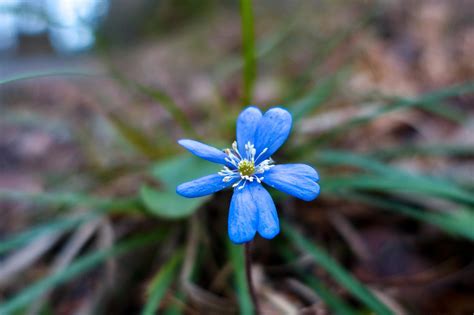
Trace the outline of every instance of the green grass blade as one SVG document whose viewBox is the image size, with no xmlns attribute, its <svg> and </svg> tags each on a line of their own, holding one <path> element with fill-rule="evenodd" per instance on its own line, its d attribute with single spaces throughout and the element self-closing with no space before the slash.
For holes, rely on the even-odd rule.
<svg viewBox="0 0 474 315">
<path fill-rule="evenodd" d="M 245 262 L 244 245 L 238 245 L 232 244 L 229 240 L 229 251 L 230 257 L 234 271 L 235 281 L 237 294 L 237 298 L 239 303 L 240 310 L 240 314 L 245 315 L 250 315 L 254 314 L 254 308 L 251 297 L 246 277 Z"/>
<path fill-rule="evenodd" d="M 351 166 L 380 175 L 378 176 L 363 174 L 358 174 L 341 178 L 332 177 L 324 182 L 325 189 L 332 190 L 336 190 L 345 188 L 364 189 L 387 191 L 395 190 L 402 191 L 410 190 L 414 192 L 421 192 L 435 197 L 439 197 L 465 203 L 470 205 L 474 204 L 474 196 L 472 192 L 451 181 L 439 178 L 431 177 L 420 174 L 415 174 L 409 173 L 391 166 L 372 158 L 356 154 L 350 152 L 326 150 L 319 152 L 315 160 L 316 165 Z"/>
<path fill-rule="evenodd" d="M 243 72 L 243 85 L 244 89 L 243 93 L 243 101 L 245 105 L 249 105 L 251 103 L 254 84 L 256 77 L 256 64 L 255 43 L 254 26 L 253 7 L 252 0 L 240 0 L 241 29 L 242 36 L 244 67 Z"/>
<path fill-rule="evenodd" d="M 304 280 L 306 284 L 314 290 L 325 302 L 329 308 L 333 310 L 335 314 L 342 315 L 356 315 L 360 314 L 353 309 L 339 297 L 328 290 L 326 286 L 319 280 L 315 277 L 301 272 L 304 276 L 303 280 Z"/>
<path fill-rule="evenodd" d="M 282 222 L 282 226 L 284 233 L 297 247 L 311 255 L 312 258 L 335 279 L 338 283 L 344 287 L 362 302 L 375 312 L 376 314 L 383 315 L 393 314 L 391 310 L 386 306 L 376 297 L 361 283 L 357 280 L 336 261 L 325 252 L 321 247 L 306 239 L 286 222 Z"/>
<path fill-rule="evenodd" d="M 81 71 L 73 70 L 52 70 L 50 71 L 41 71 L 21 74 L 17 74 L 9 77 L 4 78 L 0 78 L 0 85 L 2 85 L 16 82 L 21 81 L 33 79 L 45 77 L 62 76 L 84 76 L 88 77 L 93 76 L 98 76 L 97 73 Z"/>
<path fill-rule="evenodd" d="M 103 198 L 71 193 L 52 193 L 54 192 L 34 193 L 11 190 L 0 190 L 0 200 L 7 200 L 32 203 L 47 206 L 62 206 L 66 207 L 77 206 L 81 206 L 101 209 L 105 209 L 116 212 L 136 210 L 142 208 L 142 205 L 139 199 L 134 197 L 125 198 Z"/>
<path fill-rule="evenodd" d="M 402 214 L 435 226 L 452 235 L 459 236 L 474 241 L 474 214 L 472 210 L 464 209 L 459 209 L 448 212 L 433 212 L 427 211 L 411 206 L 405 205 L 393 200 L 389 201 L 378 197 L 362 194 L 346 192 L 338 194 L 340 198 L 362 202 L 374 206 L 397 213 Z"/>
<path fill-rule="evenodd" d="M 313 89 L 303 97 L 297 101 L 291 102 L 287 105 L 288 108 L 292 114 L 294 122 L 298 121 L 305 116 L 318 108 L 332 96 L 338 87 L 341 77 L 341 75 L 345 73 L 345 71 L 340 71 L 324 79 L 317 83 Z"/>
<path fill-rule="evenodd" d="M 342 299 L 338 296 L 332 293 L 324 284 L 324 283 L 301 268 L 297 266 L 293 269 L 308 286 L 315 291 L 318 296 L 323 299 L 325 303 L 330 309 L 334 311 L 334 314 L 343 315 L 357 315 L 358 313 Z M 280 253 L 288 263 L 292 263 L 295 256 L 288 248 L 284 247 L 278 247 Z"/>
<path fill-rule="evenodd" d="M 136 83 L 134 83 L 136 89 L 145 95 L 149 96 L 152 99 L 163 106 L 167 110 L 177 123 L 188 135 L 193 137 L 197 137 L 197 134 L 194 129 L 192 124 L 183 111 L 174 101 L 170 96 L 163 91 L 156 88 L 152 88 L 147 86 Z"/>
<path fill-rule="evenodd" d="M 465 122 L 466 118 L 462 111 L 456 109 L 451 107 L 449 107 L 445 104 L 441 103 L 437 104 L 438 103 L 430 103 L 432 104 L 421 105 L 420 108 L 424 110 L 440 117 L 451 121 L 454 123 L 461 124 Z"/>
<path fill-rule="evenodd" d="M 145 133 L 134 126 L 129 122 L 123 119 L 114 113 L 107 114 L 108 119 L 113 126 L 124 139 L 137 151 L 147 157 L 151 159 L 155 159 L 160 157 L 161 153 L 157 146 Z"/>
<path fill-rule="evenodd" d="M 405 144 L 403 146 L 391 147 L 378 150 L 374 152 L 370 153 L 370 157 L 374 158 L 385 159 L 398 158 L 406 156 L 414 155 L 421 156 L 444 156 L 467 157 L 474 157 L 474 146 L 461 145 L 441 144 L 415 145 Z"/>
<path fill-rule="evenodd" d="M 167 93 L 157 88 L 153 88 L 128 79 L 113 66 L 114 65 L 108 64 L 109 68 L 111 77 L 115 79 L 119 83 L 123 86 L 129 88 L 149 97 L 153 100 L 161 105 L 173 118 L 180 127 L 190 136 L 196 137 L 196 133 L 190 121 L 182 110 Z"/>
<path fill-rule="evenodd" d="M 5 299 L 0 306 L 0 314 L 7 315 L 19 310 L 38 298 L 42 296 L 43 293 L 71 280 L 80 275 L 90 270 L 111 257 L 121 255 L 133 250 L 153 243 L 163 238 L 163 232 L 159 233 L 154 233 L 150 234 L 140 235 L 127 240 L 108 249 L 98 251 L 84 256 L 78 259 L 68 267 L 59 272 L 46 277 L 34 283 L 10 299 Z"/>
<path fill-rule="evenodd" d="M 147 289 L 147 300 L 141 314 L 144 315 L 153 315 L 156 311 L 160 304 L 165 294 L 172 282 L 175 276 L 175 272 L 181 261 L 183 256 L 182 250 L 179 250 L 173 255 L 165 265 L 163 265 L 153 278 Z"/>
<path fill-rule="evenodd" d="M 93 219 L 98 217 L 99 213 L 89 213 L 80 217 L 72 218 L 63 218 L 50 222 L 33 227 L 30 227 L 26 230 L 13 235 L 8 238 L 9 239 L 0 240 L 0 255 L 8 251 L 22 246 L 28 243 L 41 235 L 57 232 L 70 230 L 80 225 Z"/>
<path fill-rule="evenodd" d="M 312 59 L 312 61 L 298 77 L 293 80 L 291 92 L 287 99 L 291 100 L 300 95 L 311 79 L 318 70 L 331 55 L 340 48 L 342 44 L 349 40 L 362 29 L 368 26 L 377 14 L 377 10 L 372 10 L 363 14 L 357 22 L 342 30 L 335 34 L 331 34 L 322 40 L 318 47 L 316 55 Z"/>
<path fill-rule="evenodd" d="M 185 295 L 181 290 L 178 290 L 175 294 L 174 298 L 176 302 L 172 304 L 165 310 L 164 311 L 164 315 L 179 315 L 183 314 L 185 307 L 185 300 L 186 296 Z"/>
<path fill-rule="evenodd" d="M 365 190 L 387 192 L 401 192 L 416 195 L 424 195 L 431 196 L 435 198 L 441 198 L 470 205 L 474 205 L 474 194 L 457 187 L 454 183 L 430 181 L 426 179 L 412 176 L 400 177 L 390 177 L 363 175 L 358 174 L 350 176 L 336 177 L 326 179 L 323 183 L 324 187 L 326 191 L 335 191 L 351 189 L 356 190 Z"/>
<path fill-rule="evenodd" d="M 273 55 L 274 52 L 282 53 L 283 49 L 279 49 L 285 41 L 290 35 L 295 25 L 294 21 L 288 21 L 282 21 L 280 27 L 271 34 L 265 37 L 260 41 L 256 43 L 256 62 L 257 62 L 265 57 Z M 244 65 L 244 61 L 240 54 L 239 56 L 232 56 L 217 67 L 215 71 L 215 77 L 216 83 L 224 81 L 231 75 L 240 70 Z"/>
<path fill-rule="evenodd" d="M 405 110 L 410 108 L 427 106 L 431 104 L 437 104 L 449 98 L 474 92 L 474 81 L 462 84 L 452 86 L 429 93 L 427 93 L 419 97 L 411 99 L 405 98 L 399 98 L 393 102 L 366 116 L 354 118 L 344 124 L 334 128 L 312 141 L 310 142 L 313 144 L 318 144 L 326 142 L 341 134 L 355 127 L 371 122 L 380 117 L 389 113 L 401 110 Z"/>
</svg>

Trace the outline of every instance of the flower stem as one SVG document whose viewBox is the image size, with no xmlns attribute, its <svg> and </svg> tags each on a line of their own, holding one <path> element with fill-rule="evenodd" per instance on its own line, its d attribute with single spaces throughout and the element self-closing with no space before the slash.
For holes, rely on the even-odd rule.
<svg viewBox="0 0 474 315">
<path fill-rule="evenodd" d="M 244 246 L 245 246 L 245 264 L 246 276 L 250 294 L 252 299 L 253 304 L 254 306 L 255 314 L 260 314 L 260 310 L 258 302 L 258 299 L 255 290 L 252 278 L 251 265 L 251 257 L 250 248 L 251 242 L 247 242 Z"/>
</svg>

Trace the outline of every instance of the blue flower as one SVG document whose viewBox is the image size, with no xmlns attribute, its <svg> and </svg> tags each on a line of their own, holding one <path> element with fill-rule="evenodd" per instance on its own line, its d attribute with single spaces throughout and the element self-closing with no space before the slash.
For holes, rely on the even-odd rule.
<svg viewBox="0 0 474 315">
<path fill-rule="evenodd" d="M 234 188 L 228 218 L 228 233 L 232 242 L 239 244 L 251 241 L 257 232 L 266 239 L 273 239 L 280 231 L 278 215 L 273 201 L 267 190 L 263 187 L 262 183 L 306 201 L 311 201 L 318 196 L 320 189 L 318 184 L 319 176 L 315 169 L 305 164 L 275 164 L 271 157 L 287 139 L 292 125 L 292 118 L 289 112 L 281 108 L 272 108 L 263 115 L 257 107 L 248 107 L 238 116 L 236 138 L 231 149 L 220 150 L 197 141 L 185 139 L 178 141 L 181 145 L 195 155 L 206 160 L 223 165 L 223 169 L 216 174 L 209 175 L 177 186 L 177 193 L 185 197 L 191 198 L 205 196 L 231 186 Z"/>
</svg>

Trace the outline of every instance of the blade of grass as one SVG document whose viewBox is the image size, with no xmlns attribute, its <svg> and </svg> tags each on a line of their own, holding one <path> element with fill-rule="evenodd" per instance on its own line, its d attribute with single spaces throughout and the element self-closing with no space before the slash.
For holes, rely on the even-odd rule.
<svg viewBox="0 0 474 315">
<path fill-rule="evenodd" d="M 463 123 L 465 120 L 465 116 L 461 111 L 449 106 L 442 102 L 430 102 L 432 103 L 420 104 L 419 103 L 418 107 L 423 110 L 437 116 L 451 121 L 455 123 Z M 403 97 L 396 97 L 388 95 L 384 95 L 383 93 L 377 92 L 376 94 L 378 98 L 380 98 L 386 102 L 392 103 L 402 101 L 402 100 L 407 101 L 411 101 L 407 98 Z"/>
<path fill-rule="evenodd" d="M 232 244 L 229 240 L 229 253 L 232 264 L 234 268 L 234 276 L 237 294 L 237 298 L 239 303 L 240 309 L 240 314 L 245 315 L 250 315 L 254 314 L 254 308 L 251 297 L 246 277 L 245 264 L 244 250 L 244 246 Z"/>
<path fill-rule="evenodd" d="M 376 8 L 372 11 L 368 11 L 360 18 L 358 22 L 343 30 L 335 34 L 332 34 L 323 40 L 322 41 L 323 45 L 318 45 L 317 54 L 312 60 L 313 60 L 305 69 L 294 81 L 290 96 L 287 99 L 291 100 L 300 95 L 314 73 L 317 73 L 318 69 L 336 49 L 340 48 L 341 44 L 346 42 L 360 30 L 369 25 L 378 12 Z"/>
<path fill-rule="evenodd" d="M 180 290 L 178 290 L 174 297 L 174 303 L 164 311 L 164 315 L 178 315 L 183 314 L 183 313 L 185 306 L 185 294 Z"/>
<path fill-rule="evenodd" d="M 79 206 L 101 209 L 106 209 L 110 211 L 117 212 L 125 211 L 126 212 L 133 210 L 142 210 L 142 205 L 139 198 L 135 197 L 119 198 L 103 198 L 78 194 L 66 193 L 52 193 L 54 192 L 35 193 L 11 190 L 0 190 L 0 200 L 15 201 L 33 203 L 37 205 L 52 206 L 61 206 L 68 207 L 81 205 Z"/>
<path fill-rule="evenodd" d="M 314 290 L 319 297 L 325 302 L 330 309 L 334 311 L 334 314 L 343 315 L 357 315 L 358 313 L 350 306 L 343 300 L 338 296 L 332 293 L 324 284 L 324 283 L 301 268 L 295 265 L 294 268 L 292 268 L 309 287 Z M 278 247 L 280 253 L 289 264 L 293 263 L 295 255 L 285 246 Z"/>
<path fill-rule="evenodd" d="M 29 286 L 10 299 L 5 299 L 0 306 L 0 314 L 4 315 L 8 315 L 23 308 L 31 302 L 40 297 L 44 292 L 73 279 L 78 276 L 90 270 L 111 257 L 122 255 L 135 249 L 149 245 L 163 238 L 164 234 L 162 230 L 160 233 L 150 233 L 133 237 L 114 246 L 108 249 L 95 252 L 84 256 L 78 259 L 65 269 L 42 279 Z"/>
<path fill-rule="evenodd" d="M 445 119 L 452 121 L 453 123 L 462 124 L 466 119 L 465 115 L 462 112 L 451 107 L 445 106 L 447 105 L 442 103 L 436 104 L 432 103 L 430 104 L 422 105 L 419 107 L 426 111 Z"/>
<path fill-rule="evenodd" d="M 345 192 L 343 193 L 338 193 L 338 197 L 349 200 L 355 200 L 361 202 L 387 210 L 408 216 L 418 220 L 435 226 L 452 235 L 459 236 L 474 241 L 474 214 L 472 210 L 464 209 L 458 209 L 454 211 L 446 212 L 431 212 L 403 204 L 393 200 L 388 201 L 379 197 L 363 194 Z"/>
<path fill-rule="evenodd" d="M 188 135 L 193 137 L 197 137 L 197 133 L 194 129 L 192 124 L 185 114 L 181 109 L 168 94 L 161 90 L 136 83 L 134 83 L 136 89 L 145 95 L 149 96 L 152 99 L 163 106 L 171 115 L 178 124 Z"/>
<path fill-rule="evenodd" d="M 97 73 L 81 71 L 73 70 L 52 70 L 50 71 L 42 71 L 34 72 L 19 74 L 4 78 L 0 78 L 0 85 L 2 85 L 16 82 L 21 81 L 33 79 L 45 77 L 60 76 L 84 76 L 88 77 L 93 76 L 98 76 L 99 74 Z"/>
<path fill-rule="evenodd" d="M 336 191 L 348 189 L 358 189 L 375 191 L 390 192 L 396 191 L 411 194 L 423 194 L 437 198 L 442 198 L 459 202 L 465 203 L 469 205 L 474 205 L 474 195 L 470 192 L 460 189 L 453 184 L 448 183 L 432 182 L 424 179 L 407 176 L 408 177 L 398 178 L 378 176 L 370 176 L 357 174 L 352 176 L 335 177 L 325 180 L 323 184 L 326 191 Z"/>
<path fill-rule="evenodd" d="M 256 60 L 257 62 L 264 57 L 275 54 L 275 52 L 283 53 L 283 49 L 278 50 L 275 48 L 280 48 L 285 41 L 289 37 L 295 26 L 295 21 L 296 17 L 291 17 L 293 18 L 280 22 L 281 26 L 276 29 L 273 34 L 266 36 L 260 41 L 256 42 Z M 225 81 L 231 74 L 233 74 L 239 70 L 244 66 L 244 59 L 240 56 L 233 56 L 218 65 L 215 71 L 215 76 L 214 80 L 216 84 L 219 82 Z"/>
<path fill-rule="evenodd" d="M 153 278 L 147 289 L 147 300 L 141 314 L 144 315 L 153 315 L 157 310 L 165 294 L 172 282 L 176 275 L 175 272 L 179 265 L 183 257 L 183 250 L 178 250 L 168 261 L 167 263 L 163 265 Z"/>
<path fill-rule="evenodd" d="M 312 146 L 325 143 L 355 127 L 369 123 L 382 116 L 395 111 L 418 107 L 426 106 L 430 104 L 437 104 L 449 98 L 474 92 L 474 82 L 469 82 L 463 84 L 451 86 L 449 87 L 425 94 L 419 97 L 411 99 L 405 98 L 401 98 L 393 102 L 366 116 L 354 118 L 343 125 L 341 125 L 332 129 L 326 133 L 305 144 L 305 148 L 300 148 L 302 152 L 310 150 Z"/>
<path fill-rule="evenodd" d="M 145 135 L 145 133 L 121 118 L 116 114 L 110 112 L 107 116 L 108 119 L 124 139 L 135 148 L 138 152 L 151 159 L 155 159 L 161 157 L 161 152 L 158 147 L 150 138 Z"/>
<path fill-rule="evenodd" d="M 243 94 L 243 103 L 246 105 L 250 104 L 252 97 L 254 84 L 256 77 L 256 66 L 255 43 L 254 26 L 253 7 L 252 0 L 240 0 L 241 28 L 242 36 L 244 67 L 243 72 L 243 85 L 244 89 Z"/>
<path fill-rule="evenodd" d="M 344 287 L 362 302 L 379 315 L 393 314 L 394 313 L 369 291 L 370 290 L 357 280 L 348 272 L 335 260 L 331 257 L 319 246 L 305 238 L 287 223 L 282 221 L 282 226 L 284 233 L 297 247 L 306 252 L 341 285 Z"/>
<path fill-rule="evenodd" d="M 25 244 L 26 244 L 40 236 L 51 233 L 67 231 L 70 230 L 99 216 L 99 212 L 92 213 L 88 213 L 79 217 L 71 218 L 72 217 L 57 219 L 57 220 L 32 227 L 30 227 L 26 230 L 15 234 L 11 236 L 7 239 L 1 240 L 0 245 L 0 255 L 10 250 L 20 247 Z"/>
<path fill-rule="evenodd" d="M 355 315 L 360 314 L 353 309 L 339 297 L 331 292 L 323 283 L 323 282 L 312 276 L 300 270 L 299 272 L 303 278 L 304 282 L 316 292 L 325 302 L 329 308 L 333 310 L 335 314 L 342 315 Z"/>
<path fill-rule="evenodd" d="M 119 83 L 126 88 L 130 88 L 140 93 L 149 97 L 156 102 L 163 106 L 166 111 L 170 114 L 179 126 L 190 136 L 196 137 L 196 133 L 191 123 L 185 114 L 182 110 L 166 92 L 159 89 L 150 87 L 131 80 L 125 77 L 121 72 L 108 62 L 109 69 L 111 77 L 115 79 Z"/>
<path fill-rule="evenodd" d="M 376 176 L 364 174 L 356 174 L 351 177 L 339 178 L 330 178 L 324 184 L 326 189 L 337 190 L 346 187 L 369 189 L 386 190 L 394 189 L 399 190 L 404 190 L 411 189 L 438 197 L 442 197 L 470 204 L 474 204 L 474 197 L 471 191 L 465 189 L 456 183 L 442 179 L 417 174 L 409 173 L 386 164 L 376 159 L 353 153 L 344 151 L 326 150 L 319 152 L 315 159 L 308 160 L 314 160 L 317 165 L 354 166 L 363 170 L 375 173 L 382 176 Z"/>
<path fill-rule="evenodd" d="M 286 106 L 292 114 L 294 122 L 298 121 L 305 116 L 318 108 L 332 96 L 338 87 L 342 77 L 344 77 L 347 72 L 343 69 L 332 75 L 318 82 L 312 90 L 299 100 L 290 103 Z"/>
<path fill-rule="evenodd" d="M 401 146 L 386 148 L 374 151 L 375 152 L 370 153 L 370 157 L 374 158 L 385 159 L 397 158 L 411 155 L 424 156 L 445 156 L 468 157 L 474 157 L 474 147 L 463 145 L 439 144 L 417 145 L 403 144 L 405 145 Z"/>
</svg>

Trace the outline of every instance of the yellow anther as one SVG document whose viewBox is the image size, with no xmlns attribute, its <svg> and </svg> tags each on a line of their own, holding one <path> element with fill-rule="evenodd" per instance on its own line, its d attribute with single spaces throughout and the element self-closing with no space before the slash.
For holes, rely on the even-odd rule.
<svg viewBox="0 0 474 315">
<path fill-rule="evenodd" d="M 255 167 L 254 162 L 250 161 L 245 159 L 246 160 L 241 160 L 238 164 L 238 170 L 242 177 L 243 176 L 249 176 L 253 175 L 255 171 Z"/>
</svg>

